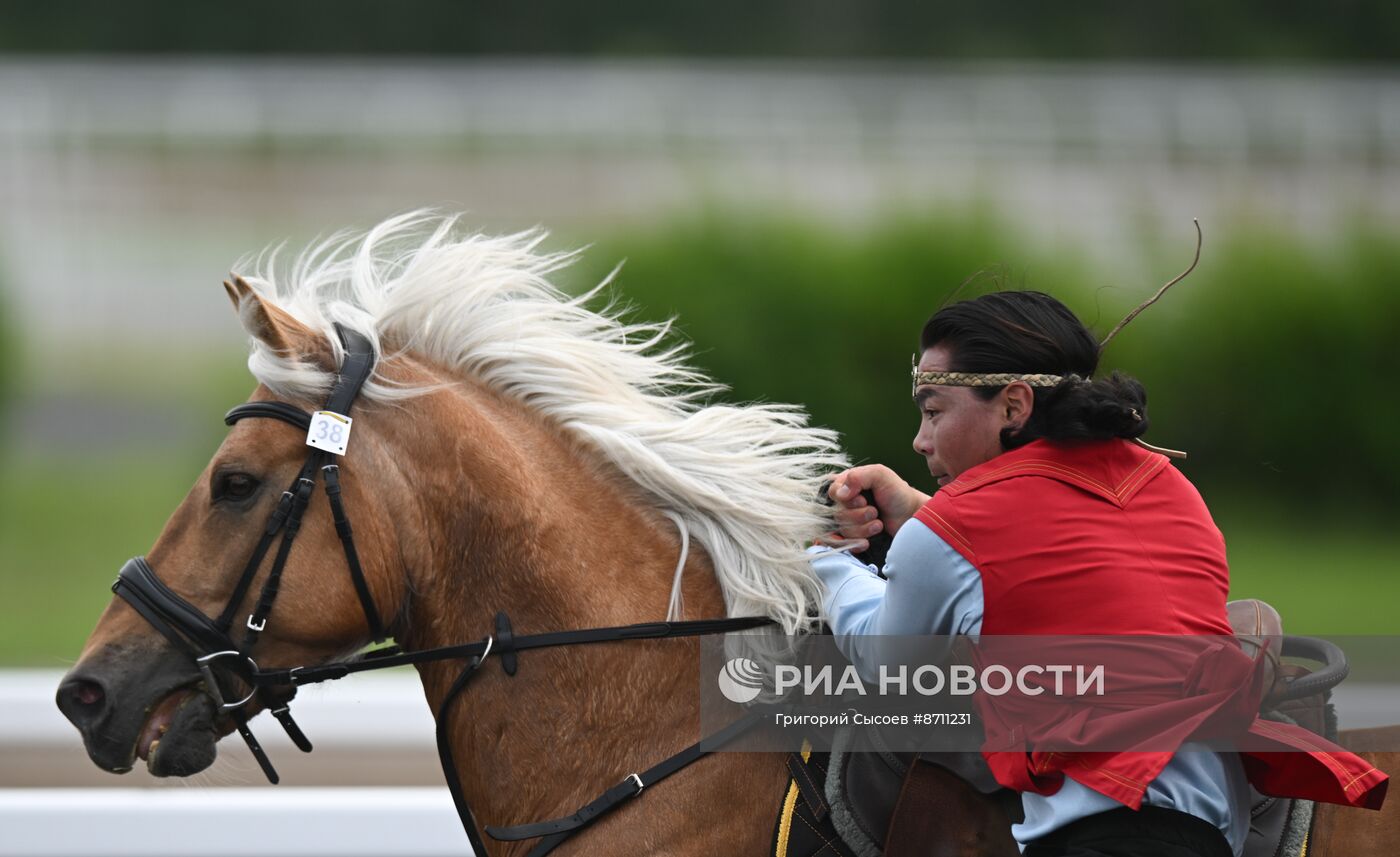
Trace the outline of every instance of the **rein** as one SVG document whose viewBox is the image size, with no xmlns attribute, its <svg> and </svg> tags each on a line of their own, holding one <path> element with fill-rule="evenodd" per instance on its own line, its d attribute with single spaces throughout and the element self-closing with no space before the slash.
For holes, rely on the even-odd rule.
<svg viewBox="0 0 1400 857">
<path fill-rule="evenodd" d="M 488 656 L 498 656 L 507 675 L 515 676 L 518 652 L 549 647 L 718 634 L 774 625 L 767 616 L 665 622 L 515 635 L 504 611 L 496 615 L 494 632 L 478 641 L 413 651 L 392 644 L 347 661 L 263 670 L 250 655 L 264 629 L 304 513 L 321 474 L 352 581 L 374 643 L 384 642 L 387 635 L 364 575 L 341 494 L 336 454 L 314 446 L 291 486 L 282 494 L 222 613 L 213 619 L 165 585 L 143 556 L 126 562 L 111 588 L 194 663 L 203 678 L 202 686 L 220 711 L 228 715 L 271 784 L 280 778 L 248 725 L 255 699 L 269 709 L 301 752 L 310 752 L 313 747 L 288 710 L 297 688 L 365 671 L 446 660 L 467 660 L 436 711 L 436 741 L 444 775 L 472 849 L 482 857 L 488 853 L 463 793 L 451 748 L 447 714 Z M 508 841 L 541 838 L 528 857 L 539 857 L 626 800 L 739 736 L 759 721 L 753 712 L 640 773 L 631 774 L 571 815 L 531 824 L 484 828 L 493 839 Z M 348 413 L 376 363 L 372 345 L 361 334 L 335 324 L 346 355 L 324 409 L 348 424 Z M 229 426 L 244 418 L 273 418 L 310 432 L 315 416 L 284 402 L 250 402 L 232 408 L 224 418 Z M 266 580 L 242 628 L 242 642 L 234 641 L 233 619 L 279 534 L 281 538 Z M 273 692 L 290 688 L 280 698 Z"/>
</svg>

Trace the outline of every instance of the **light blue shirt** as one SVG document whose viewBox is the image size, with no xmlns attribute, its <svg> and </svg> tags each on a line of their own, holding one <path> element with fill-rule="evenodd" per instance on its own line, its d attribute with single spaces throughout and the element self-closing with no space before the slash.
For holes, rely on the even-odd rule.
<svg viewBox="0 0 1400 857">
<path fill-rule="evenodd" d="M 979 635 L 982 625 L 984 605 L 981 575 L 974 566 L 920 521 L 911 518 L 894 537 L 883 571 L 887 579 L 880 578 L 875 567 L 864 565 L 849 555 L 813 547 L 811 564 L 827 589 L 824 608 L 836 644 L 866 681 L 872 681 L 880 663 L 890 658 L 880 651 L 884 638 L 899 635 Z M 1249 828 L 1250 790 L 1238 753 L 1216 753 L 1200 744 L 1183 744 L 1145 794 L 1144 804 L 1184 811 L 1210 822 L 1223 832 L 1237 857 L 1242 853 Z M 1118 802 L 1067 777 L 1053 796 L 1022 792 L 1025 821 L 1012 826 L 1012 835 L 1022 847 L 1075 820 L 1122 806 Z"/>
</svg>

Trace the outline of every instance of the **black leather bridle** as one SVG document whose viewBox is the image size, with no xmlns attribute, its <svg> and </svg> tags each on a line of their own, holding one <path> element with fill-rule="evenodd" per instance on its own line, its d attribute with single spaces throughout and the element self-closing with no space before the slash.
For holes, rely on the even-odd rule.
<svg viewBox="0 0 1400 857">
<path fill-rule="evenodd" d="M 767 616 L 652 623 L 515 636 L 505 612 L 496 614 L 494 633 L 474 642 L 408 652 L 395 645 L 375 649 L 347 661 L 274 669 L 261 669 L 251 655 L 269 616 L 304 513 L 314 491 L 318 472 L 323 478 L 334 521 L 372 640 L 378 644 L 386 638 L 385 629 L 365 578 L 341 494 L 338 469 L 331 453 L 313 447 L 292 485 L 282 494 L 220 617 L 212 618 L 166 586 L 143 556 L 126 562 L 111 588 L 195 664 L 203 679 L 203 687 L 220 711 L 230 717 L 268 779 L 275 784 L 280 778 L 248 726 L 249 707 L 260 702 L 270 710 L 299 750 L 310 753 L 312 745 L 290 715 L 289 704 L 298 687 L 369 670 L 459 658 L 467 661 L 436 711 L 436 739 L 445 777 L 472 849 L 482 857 L 488 854 L 462 790 L 447 731 L 449 709 L 489 655 L 497 655 L 507 676 L 517 673 L 517 652 L 530 649 L 628 640 L 707 635 L 752 629 L 773 624 Z M 540 839 L 529 857 L 542 857 L 569 836 L 644 789 L 733 740 L 758 722 L 758 714 L 750 714 L 638 774 L 634 772 L 571 815 L 532 824 L 484 828 L 494 840 Z M 347 354 L 324 409 L 346 417 L 377 362 L 372 346 L 365 337 L 337 323 L 336 330 Z M 244 418 L 274 418 L 308 431 L 314 416 L 283 401 L 239 404 L 224 416 L 229 426 Z M 244 624 L 242 642 L 233 639 L 234 618 L 279 534 L 281 538 L 269 574 Z"/>
</svg>

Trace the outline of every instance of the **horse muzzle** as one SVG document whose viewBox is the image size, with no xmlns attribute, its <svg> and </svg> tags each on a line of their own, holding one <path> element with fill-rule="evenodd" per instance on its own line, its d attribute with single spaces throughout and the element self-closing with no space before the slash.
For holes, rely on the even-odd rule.
<svg viewBox="0 0 1400 857">
<path fill-rule="evenodd" d="M 75 666 L 62 680 L 55 698 L 60 711 L 80 730 L 88 756 L 100 768 L 115 773 L 129 772 L 139 759 L 144 761 L 150 773 L 157 776 L 185 776 L 208 768 L 217 755 L 216 742 L 222 731 L 218 709 L 201 685 L 201 679 L 181 653 L 164 646 L 156 648 L 111 648 Z"/>
</svg>

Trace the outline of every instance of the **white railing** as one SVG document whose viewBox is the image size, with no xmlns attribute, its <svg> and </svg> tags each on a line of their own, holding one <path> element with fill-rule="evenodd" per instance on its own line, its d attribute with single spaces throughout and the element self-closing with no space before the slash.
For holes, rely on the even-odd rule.
<svg viewBox="0 0 1400 857">
<path fill-rule="evenodd" d="M 410 670 L 368 675 L 301 688 L 292 707 L 294 715 L 318 749 L 333 750 L 364 747 L 433 748 L 434 722 L 416 673 Z M 78 733 L 56 708 L 54 697 L 63 673 L 55 670 L 0 670 L 0 747 L 23 746 L 71 747 L 79 741 Z M 296 750 L 279 727 L 264 715 L 256 720 L 261 742 L 271 750 Z"/>
<path fill-rule="evenodd" d="M 855 158 L 1050 159 L 1076 153 L 1152 162 L 1183 157 L 1233 160 L 1400 159 L 1400 75 L 1385 69 L 1194 67 L 1129 64 L 825 64 L 676 61 L 434 61 L 383 59 L 227 58 L 9 59 L 0 62 L 0 142 L 69 148 L 115 141 L 196 147 L 304 141 L 372 148 L 461 143 L 528 149 L 639 152 L 825 154 Z"/>
<path fill-rule="evenodd" d="M 59 713 L 53 698 L 62 673 L 49 670 L 0 670 L 0 776 L 9 788 L 0 788 L 0 857 L 224 857 L 293 855 L 297 857 L 468 856 L 472 854 L 446 787 L 343 788 L 259 787 L 180 787 L 176 781 L 164 781 L 163 787 L 125 788 L 140 773 L 119 778 L 101 774 L 86 761 L 77 732 Z M 293 707 L 299 722 L 315 743 L 316 753 L 304 758 L 274 723 L 261 716 L 253 724 L 278 767 L 304 759 L 340 758 L 355 772 L 352 784 L 374 782 L 375 771 L 352 761 L 368 751 L 390 758 L 414 757 L 420 765 L 434 754 L 433 721 L 416 675 L 410 671 L 376 675 L 302 689 Z M 28 764 L 87 764 L 94 782 L 111 781 L 112 787 L 26 788 L 44 779 L 42 770 L 15 770 L 21 758 Z M 257 770 L 236 738 L 228 740 L 218 765 L 235 765 L 234 773 L 196 778 L 206 786 L 221 781 L 257 782 Z"/>
<path fill-rule="evenodd" d="M 472 852 L 446 789 L 412 788 L 376 789 L 340 788 L 288 789 L 252 788 L 248 789 L 8 789 L 0 790 L 0 856 L 13 857 L 238 857 L 244 855 L 312 857 L 470 857 Z"/>
</svg>

